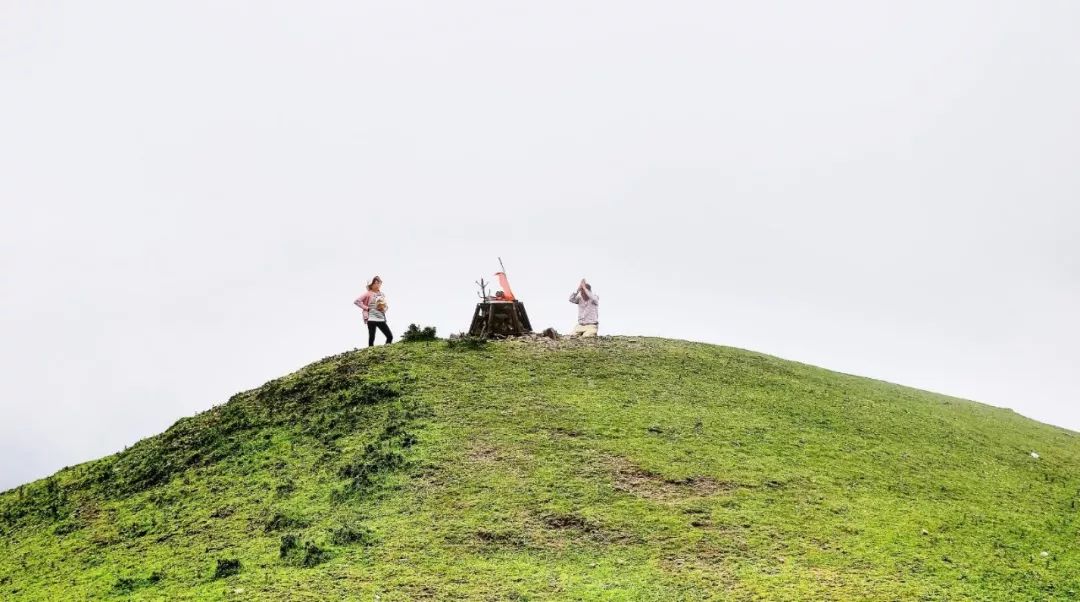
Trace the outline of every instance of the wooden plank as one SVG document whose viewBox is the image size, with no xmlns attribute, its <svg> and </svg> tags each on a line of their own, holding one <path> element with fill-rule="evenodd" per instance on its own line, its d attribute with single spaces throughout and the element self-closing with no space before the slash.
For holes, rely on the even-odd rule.
<svg viewBox="0 0 1080 602">
<path fill-rule="evenodd" d="M 523 334 L 523 329 L 518 315 L 517 306 L 517 302 L 514 302 L 509 308 L 509 314 L 513 332 L 509 334 L 518 335 Z"/>
<path fill-rule="evenodd" d="M 533 331 L 532 327 L 523 303 L 518 300 L 515 304 L 515 310 L 518 315 L 519 321 L 522 327 L 522 335 Z"/>
</svg>

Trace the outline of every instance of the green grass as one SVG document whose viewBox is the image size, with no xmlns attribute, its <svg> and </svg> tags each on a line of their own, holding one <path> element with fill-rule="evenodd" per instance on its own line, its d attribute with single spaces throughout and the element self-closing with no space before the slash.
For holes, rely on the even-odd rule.
<svg viewBox="0 0 1080 602">
<path fill-rule="evenodd" d="M 1000 409 L 723 347 L 657 339 L 611 338 L 557 344 L 515 341 L 477 345 L 417 342 L 333 356 L 233 399 L 114 456 L 81 465 L 0 495 L 0 600 L 234 600 L 1067 600 L 1080 598 L 1077 504 L 1080 499 L 1080 436 Z"/>
</svg>

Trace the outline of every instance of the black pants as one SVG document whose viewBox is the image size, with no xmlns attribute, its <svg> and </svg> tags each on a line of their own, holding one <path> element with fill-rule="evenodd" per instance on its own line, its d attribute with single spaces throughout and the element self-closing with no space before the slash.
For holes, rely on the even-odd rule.
<svg viewBox="0 0 1080 602">
<path fill-rule="evenodd" d="M 392 343 L 393 339 L 393 335 L 386 322 L 378 321 L 368 321 L 369 341 L 369 347 L 374 346 L 376 333 L 376 329 L 380 330 L 386 338 L 386 344 Z"/>
</svg>

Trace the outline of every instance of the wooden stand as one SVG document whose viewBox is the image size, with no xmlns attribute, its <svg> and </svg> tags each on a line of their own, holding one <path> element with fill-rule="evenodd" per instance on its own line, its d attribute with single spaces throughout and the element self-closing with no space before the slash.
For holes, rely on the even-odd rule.
<svg viewBox="0 0 1080 602">
<path fill-rule="evenodd" d="M 523 304 L 519 301 L 486 301 L 477 304 L 468 336 L 483 338 L 500 338 L 528 334 L 532 332 L 532 328 Z"/>
</svg>

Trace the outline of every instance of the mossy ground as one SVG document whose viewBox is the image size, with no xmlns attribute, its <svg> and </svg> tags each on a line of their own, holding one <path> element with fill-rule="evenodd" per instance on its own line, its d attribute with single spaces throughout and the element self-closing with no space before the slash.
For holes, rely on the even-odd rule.
<svg viewBox="0 0 1080 602">
<path fill-rule="evenodd" d="M 435 600 L 1043 600 L 1080 598 L 1077 504 L 1080 499 L 1080 436 L 1003 410 L 728 348 L 657 339 L 612 338 L 559 344 L 516 341 L 450 348 L 445 341 L 400 344 L 334 356 L 249 392 L 120 453 L 0 495 L 0 598 L 23 600 Z"/>
</svg>

